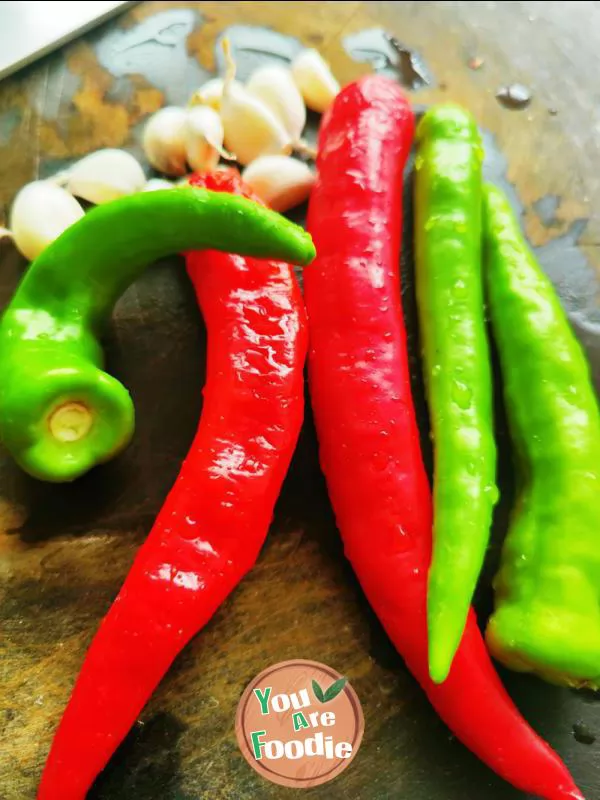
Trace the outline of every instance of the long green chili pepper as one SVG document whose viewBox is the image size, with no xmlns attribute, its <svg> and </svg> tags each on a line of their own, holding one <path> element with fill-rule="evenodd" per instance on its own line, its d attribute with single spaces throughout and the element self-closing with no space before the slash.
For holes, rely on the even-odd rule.
<svg viewBox="0 0 600 800">
<path fill-rule="evenodd" d="M 215 249 L 253 256 L 279 259 L 303 265 L 311 261 L 315 252 L 309 235 L 283 217 L 242 197 L 190 187 L 130 196 L 95 208 L 52 243 L 30 266 L 0 322 L 0 438 L 22 468 L 35 477 L 51 481 L 70 481 L 99 463 L 110 459 L 127 444 L 133 432 L 134 408 L 127 389 L 101 369 L 103 353 L 97 337 L 116 300 L 151 261 L 184 250 Z"/>
<path fill-rule="evenodd" d="M 484 188 L 484 241 L 486 252 L 486 278 L 493 329 L 499 352 L 507 413 L 518 457 L 520 491 L 503 551 L 501 568 L 495 582 L 496 608 L 487 628 L 487 641 L 493 654 L 512 669 L 534 672 L 554 683 L 599 688 L 600 676 L 600 415 L 586 357 L 568 322 L 552 284 L 541 269 L 527 245 L 506 197 L 496 187 Z"/>
<path fill-rule="evenodd" d="M 492 380 L 484 315 L 483 284 L 481 261 L 481 164 L 483 153 L 479 133 L 471 115 L 455 105 L 435 106 L 425 114 L 417 130 L 415 197 L 416 283 L 424 361 L 424 369 L 435 454 L 434 487 L 434 546 L 428 586 L 429 666 L 431 680 L 438 683 L 445 681 L 462 636 L 472 597 L 481 569 L 489 538 L 492 513 L 497 494 L 495 483 L 496 454 L 493 431 Z"/>
</svg>

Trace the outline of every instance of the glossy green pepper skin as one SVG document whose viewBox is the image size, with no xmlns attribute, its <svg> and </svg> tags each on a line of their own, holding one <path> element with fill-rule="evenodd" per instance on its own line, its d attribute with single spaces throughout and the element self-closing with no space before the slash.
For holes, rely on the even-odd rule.
<svg viewBox="0 0 600 800">
<path fill-rule="evenodd" d="M 113 457 L 128 443 L 134 428 L 134 408 L 128 391 L 115 379 L 102 370 L 103 355 L 98 336 L 117 299 L 153 260 L 186 250 L 215 249 L 306 265 L 316 254 L 309 235 L 283 217 L 242 197 L 188 187 L 134 195 L 97 207 L 61 235 L 30 266 L 0 321 L 0 439 L 23 469 L 35 477 L 56 482 L 73 480 L 94 466 Z"/>
<path fill-rule="evenodd" d="M 509 667 L 521 671 L 531 671 L 554 683 L 597 688 L 600 676 L 600 414 L 585 354 L 571 329 L 556 292 L 527 245 L 505 195 L 491 185 L 484 188 L 484 240 L 486 255 L 486 280 L 492 324 L 500 358 L 508 418 L 518 458 L 520 490 L 495 583 L 495 611 L 488 624 L 486 638 L 493 655 Z"/>
<path fill-rule="evenodd" d="M 485 320 L 481 244 L 482 147 L 476 123 L 468 112 L 454 105 L 433 106 L 422 119 L 417 130 L 417 146 L 415 188 L 415 229 L 416 283 L 425 380 L 434 447 L 434 513 L 433 552 L 428 588 L 429 667 L 432 680 L 437 683 L 445 681 L 462 636 L 472 597 L 481 570 L 489 537 L 493 508 L 498 493 L 495 485 L 496 453 L 493 426 L 493 388 Z"/>
</svg>

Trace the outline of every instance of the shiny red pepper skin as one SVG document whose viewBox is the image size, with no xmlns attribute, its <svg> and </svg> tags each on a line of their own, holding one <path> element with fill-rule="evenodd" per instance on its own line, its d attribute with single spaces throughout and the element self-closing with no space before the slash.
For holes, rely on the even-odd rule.
<svg viewBox="0 0 600 800">
<path fill-rule="evenodd" d="M 535 734 L 510 700 L 490 661 L 472 611 L 469 616 L 465 634 L 447 681 L 435 686 L 428 676 L 426 598 L 432 531 L 430 488 L 423 464 L 411 393 L 405 329 L 402 315 L 399 274 L 402 207 L 402 175 L 413 137 L 413 114 L 399 86 L 384 77 L 368 76 L 344 88 L 323 120 L 319 137 L 318 178 L 309 203 L 308 226 L 317 247 L 317 259 L 304 272 L 305 297 L 309 318 L 309 381 L 323 469 L 346 552 L 368 599 L 396 647 L 428 695 L 437 712 L 459 739 L 502 777 L 521 790 L 551 800 L 582 798 L 564 764 L 549 746 Z"/>
<path fill-rule="evenodd" d="M 116 600 L 103 621 L 90 648 L 52 746 L 39 791 L 38 800 L 82 800 L 181 649 L 200 630 L 256 561 L 272 518 L 274 506 L 294 450 L 303 419 L 303 368 L 307 344 L 306 319 L 300 291 L 289 265 L 211 251 L 187 255 L 187 266 L 208 331 L 207 377 L 202 414 L 197 434 L 177 479 Z M 235 171 L 192 179 L 197 186 L 249 195 Z"/>
</svg>

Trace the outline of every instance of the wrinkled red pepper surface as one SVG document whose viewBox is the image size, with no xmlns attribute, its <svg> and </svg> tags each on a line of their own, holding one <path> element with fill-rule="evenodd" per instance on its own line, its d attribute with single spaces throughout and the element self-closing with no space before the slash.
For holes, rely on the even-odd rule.
<svg viewBox="0 0 600 800">
<path fill-rule="evenodd" d="M 187 254 L 187 267 L 208 331 L 207 373 L 202 414 L 196 436 L 172 489 L 123 586 L 93 640 L 51 748 L 38 795 L 39 800 L 83 800 L 90 787 L 128 731 L 177 654 L 204 625 L 255 562 L 264 541 L 303 420 L 303 368 L 307 343 L 305 314 L 300 291 L 289 265 L 211 251 Z M 251 196 L 235 171 L 194 177 L 193 185 Z"/>
</svg>

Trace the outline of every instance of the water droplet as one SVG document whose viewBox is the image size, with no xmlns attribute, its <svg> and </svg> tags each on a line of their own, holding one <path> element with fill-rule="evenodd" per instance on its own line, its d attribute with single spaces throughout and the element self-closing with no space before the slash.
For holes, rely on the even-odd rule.
<svg viewBox="0 0 600 800">
<path fill-rule="evenodd" d="M 417 171 L 421 170 L 424 164 L 424 160 L 423 156 L 419 154 L 419 155 L 416 156 L 414 164 L 415 168 L 416 172 Z"/>
<path fill-rule="evenodd" d="M 460 408 L 465 409 L 469 408 L 472 398 L 472 391 L 467 385 L 460 381 L 455 380 L 452 384 L 451 391 L 451 395 L 453 400 Z"/>
<path fill-rule="evenodd" d="M 383 452 L 375 451 L 371 457 L 371 461 L 373 468 L 376 472 L 383 472 L 388 466 L 390 462 L 389 458 L 387 454 Z"/>
<path fill-rule="evenodd" d="M 498 488 L 495 484 L 490 484 L 485 487 L 484 491 L 489 497 L 491 503 L 495 505 L 498 502 L 500 495 Z"/>
<path fill-rule="evenodd" d="M 454 294 L 458 297 L 464 297 L 467 292 L 467 288 L 466 283 L 462 279 L 458 279 L 454 285 Z"/>
<path fill-rule="evenodd" d="M 583 744 L 590 745 L 596 741 L 596 736 L 584 722 L 579 721 L 572 725 L 573 735 L 576 741 Z"/>
<path fill-rule="evenodd" d="M 523 84 L 515 83 L 500 88 L 496 93 L 496 98 L 501 105 L 511 110 L 520 110 L 525 108 L 531 103 L 532 97 L 532 91 Z"/>
<path fill-rule="evenodd" d="M 440 364 L 436 364 L 432 367 L 431 372 L 432 376 L 437 376 L 441 373 L 442 369 L 442 368 Z"/>
<path fill-rule="evenodd" d="M 187 524 L 191 526 L 195 526 L 197 523 L 197 521 L 189 516 L 186 516 L 185 520 Z"/>
</svg>

